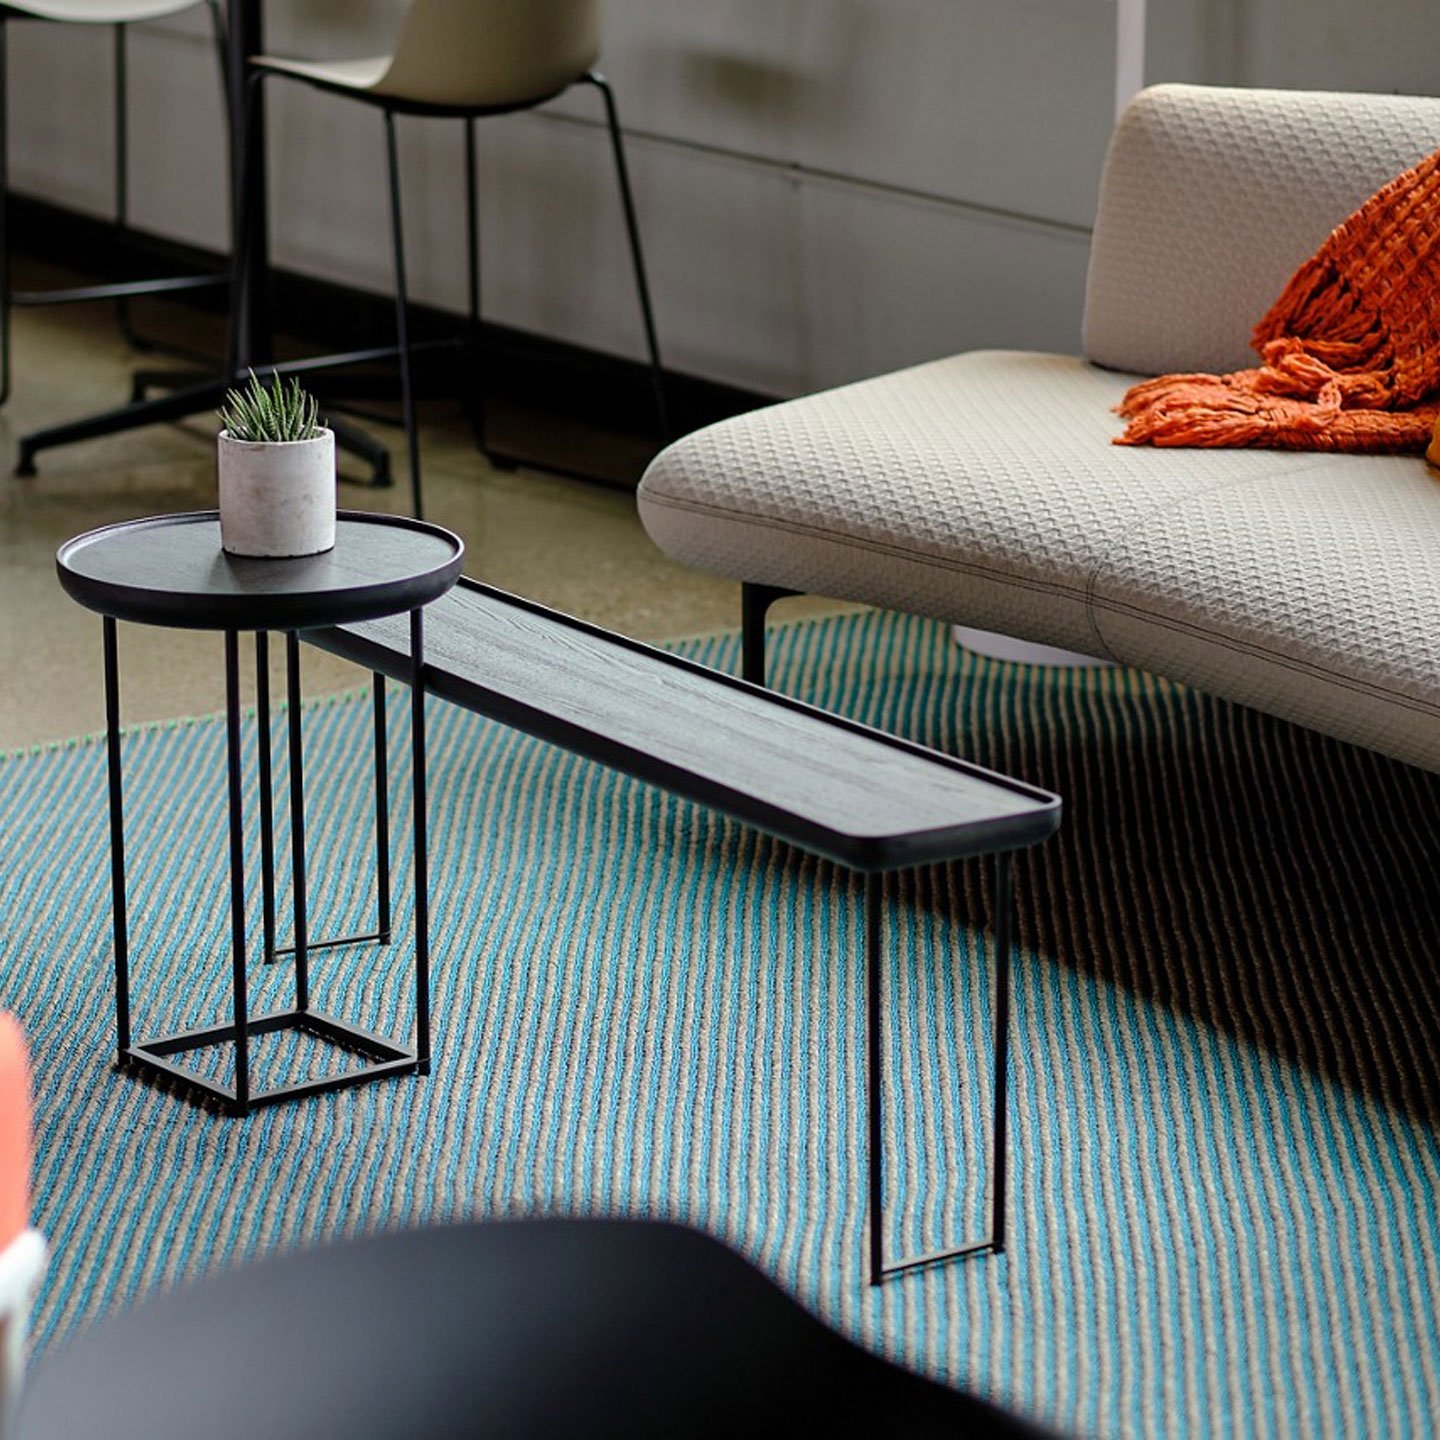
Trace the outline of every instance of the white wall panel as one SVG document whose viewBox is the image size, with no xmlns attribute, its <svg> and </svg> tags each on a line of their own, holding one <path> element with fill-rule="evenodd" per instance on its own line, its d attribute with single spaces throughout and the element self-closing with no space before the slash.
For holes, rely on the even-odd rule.
<svg viewBox="0 0 1440 1440">
<path fill-rule="evenodd" d="M 604 65 L 620 91 L 666 358 L 679 369 L 776 393 L 791 393 L 972 345 L 1074 346 L 1077 338 L 1087 234 L 1111 110 L 1114 6 L 1103 0 L 608 0 Z M 546 114 L 483 123 L 487 311 L 494 319 L 615 353 L 639 356 L 639 329 L 612 174 L 594 94 L 580 89 Z M 1150 0 L 1149 79 L 1433 90 L 1429 59 L 1440 50 L 1440 7 L 1430 0 Z M 271 84 L 271 200 L 276 263 L 386 293 L 390 285 L 381 128 L 377 114 L 288 84 Z M 225 234 L 225 183 L 215 67 L 202 8 L 134 34 L 133 217 L 144 228 L 218 248 Z M 15 187 L 99 215 L 111 210 L 109 35 L 72 26 L 11 26 L 11 162 Z M 407 228 L 415 296 L 457 310 L 464 306 L 462 145 L 457 124 L 401 121 Z M 268 49 L 349 57 L 388 49 L 406 0 L 267 0 Z"/>
<path fill-rule="evenodd" d="M 219 66 L 203 8 L 164 23 L 131 29 L 128 44 L 130 140 L 130 210 L 132 224 L 193 244 L 228 248 L 228 176 Z M 88 214 L 111 216 L 115 206 L 113 44 L 110 27 L 18 22 L 9 25 L 10 184 L 18 191 L 39 195 Z"/>
<path fill-rule="evenodd" d="M 1110 127 L 1114 8 L 1110 0 L 793 0 L 783 5 L 770 0 L 612 0 L 607 13 L 607 70 L 626 97 L 626 122 L 646 131 L 932 195 L 1084 224 L 1091 219 L 1094 183 Z"/>
<path fill-rule="evenodd" d="M 1088 236 L 986 216 L 901 195 L 869 195 L 848 186 L 821 181 L 805 184 L 800 196 L 803 223 L 805 351 L 796 384 L 832 385 L 962 350 L 977 348 L 1033 348 L 1072 352 L 1078 349 Z"/>
<path fill-rule="evenodd" d="M 13 22 L 8 25 L 8 91 L 10 184 L 17 190 L 38 194 L 91 214 L 110 213 L 113 208 L 111 118 L 113 99 L 110 33 L 102 28 L 62 27 L 28 22 Z"/>
<path fill-rule="evenodd" d="M 681 369 L 782 394 L 830 384 L 975 345 L 1034 345 L 1072 349 L 1077 345 L 1087 236 L 991 217 L 896 193 L 792 174 L 734 157 L 688 153 L 641 140 L 633 147 L 632 162 L 643 217 L 658 209 L 668 217 L 667 243 L 655 251 L 651 279 L 668 361 Z M 517 120 L 482 151 L 488 184 L 486 304 L 493 318 L 549 333 L 581 334 L 599 349 L 640 356 L 640 330 L 621 220 L 602 137 L 596 131 L 537 119 Z"/>
<path fill-rule="evenodd" d="M 1237 64 L 1242 83 L 1433 94 L 1440 88 L 1440 7 L 1432 0 L 1371 0 L 1362 4 L 1317 3 L 1313 0 L 1266 0 L 1266 4 L 1238 6 L 1236 21 Z"/>
</svg>

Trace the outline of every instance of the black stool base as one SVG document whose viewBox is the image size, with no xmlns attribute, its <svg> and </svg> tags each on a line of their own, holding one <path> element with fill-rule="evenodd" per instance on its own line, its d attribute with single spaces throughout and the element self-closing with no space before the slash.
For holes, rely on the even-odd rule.
<svg viewBox="0 0 1440 1440">
<path fill-rule="evenodd" d="M 120 1066 L 135 1069 L 143 1078 L 178 1082 L 195 1095 L 219 1101 L 228 1114 L 245 1115 L 254 1109 L 310 1095 L 335 1091 L 386 1076 L 428 1073 L 429 1067 L 418 1060 L 415 1051 L 372 1032 L 356 1027 L 314 1010 L 286 1010 L 252 1018 L 246 1025 L 246 1037 L 284 1030 L 298 1030 L 365 1057 L 367 1062 L 336 1075 L 251 1093 L 242 1101 L 233 1087 L 221 1085 L 168 1057 L 235 1040 L 234 1025 L 223 1025 L 180 1032 L 169 1036 L 135 1042 L 121 1051 Z"/>
</svg>

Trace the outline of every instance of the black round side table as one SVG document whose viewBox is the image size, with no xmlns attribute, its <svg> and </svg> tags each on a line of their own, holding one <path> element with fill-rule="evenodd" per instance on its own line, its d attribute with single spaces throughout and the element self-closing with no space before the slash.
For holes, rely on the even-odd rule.
<svg viewBox="0 0 1440 1440">
<path fill-rule="evenodd" d="M 404 517 L 341 511 L 333 551 L 289 560 L 240 558 L 223 553 L 215 511 L 165 516 L 108 526 L 68 540 L 56 554 L 60 582 L 73 599 L 102 615 L 112 864 L 118 1063 L 218 1100 L 231 1114 L 388 1075 L 429 1072 L 429 960 L 423 653 L 423 608 L 454 586 L 464 559 L 463 541 L 443 528 Z M 139 1041 L 131 1037 L 117 621 L 224 632 L 234 1010 L 232 1024 Z M 308 937 L 299 646 L 300 632 L 380 618 L 409 611 L 412 661 L 412 800 L 414 811 L 416 1025 L 414 1046 L 402 1045 L 319 1012 L 310 1004 L 308 958 L 314 949 L 391 938 L 384 676 L 374 674 L 374 706 L 378 923 L 375 933 L 316 941 Z M 239 632 L 255 633 L 264 959 L 293 955 L 296 1001 L 290 1010 L 250 1017 L 247 998 Z M 286 637 L 292 860 L 294 871 L 294 944 L 277 949 L 267 633 L 274 630 Z M 253 1035 L 297 1028 L 361 1056 L 361 1064 L 335 1075 L 255 1092 L 251 1087 L 248 1042 Z M 174 1059 L 190 1051 L 227 1042 L 235 1044 L 234 1086 L 223 1086 Z"/>
</svg>

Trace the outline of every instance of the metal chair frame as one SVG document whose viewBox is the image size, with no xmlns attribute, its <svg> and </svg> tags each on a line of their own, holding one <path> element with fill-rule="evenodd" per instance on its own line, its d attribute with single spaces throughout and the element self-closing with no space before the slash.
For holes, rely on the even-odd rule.
<svg viewBox="0 0 1440 1440">
<path fill-rule="evenodd" d="M 480 353 L 481 310 L 479 185 L 476 152 L 476 120 L 535 108 L 570 89 L 517 103 L 483 107 L 437 105 L 406 100 L 262 65 L 250 69 L 244 135 L 252 135 L 264 80 L 283 77 L 381 110 L 384 117 L 391 239 L 395 281 L 396 327 L 403 417 L 411 479 L 413 514 L 424 517 L 419 434 L 416 423 L 412 357 L 415 349 L 409 338 L 408 299 L 399 167 L 395 122 L 398 115 L 464 119 L 465 139 L 468 298 L 465 341 L 472 354 Z M 601 72 L 591 69 L 571 83 L 592 85 L 601 95 L 622 204 L 631 259 L 645 335 L 658 429 L 662 439 L 669 437 L 670 429 L 664 379 L 644 258 L 618 112 L 612 88 Z M 483 392 L 477 399 L 473 418 L 479 449 L 494 461 L 486 443 Z M 331 364 L 348 363 L 367 354 L 329 358 Z M 246 164 L 254 163 L 255 146 L 245 145 Z M 237 273 L 249 273 L 242 263 Z"/>
<path fill-rule="evenodd" d="M 0 6 L 0 406 L 10 397 L 12 377 L 12 308 L 114 300 L 122 333 L 131 348 L 195 358 L 189 351 L 142 335 L 135 327 L 128 307 L 131 297 L 211 288 L 231 283 L 229 272 L 177 276 L 20 292 L 11 285 L 7 207 L 8 191 L 8 21 L 35 20 L 50 24 L 67 22 Z M 132 236 L 129 220 L 129 158 L 127 29 L 130 21 L 111 24 L 113 35 L 114 111 L 114 236 L 117 250 L 129 246 Z M 228 90 L 225 28 L 218 0 L 202 0 L 210 13 L 219 60 L 223 96 Z"/>
</svg>

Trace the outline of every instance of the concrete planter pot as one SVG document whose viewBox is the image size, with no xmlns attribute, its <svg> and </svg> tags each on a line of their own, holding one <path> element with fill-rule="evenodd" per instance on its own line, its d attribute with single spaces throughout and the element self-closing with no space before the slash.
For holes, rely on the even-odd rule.
<svg viewBox="0 0 1440 1440">
<path fill-rule="evenodd" d="M 334 547 L 336 526 L 336 471 L 333 432 L 323 428 L 313 439 L 288 442 L 255 442 L 234 440 L 226 430 L 218 435 L 218 487 L 222 549 L 229 554 L 256 557 L 296 557 L 321 553 Z"/>
</svg>

